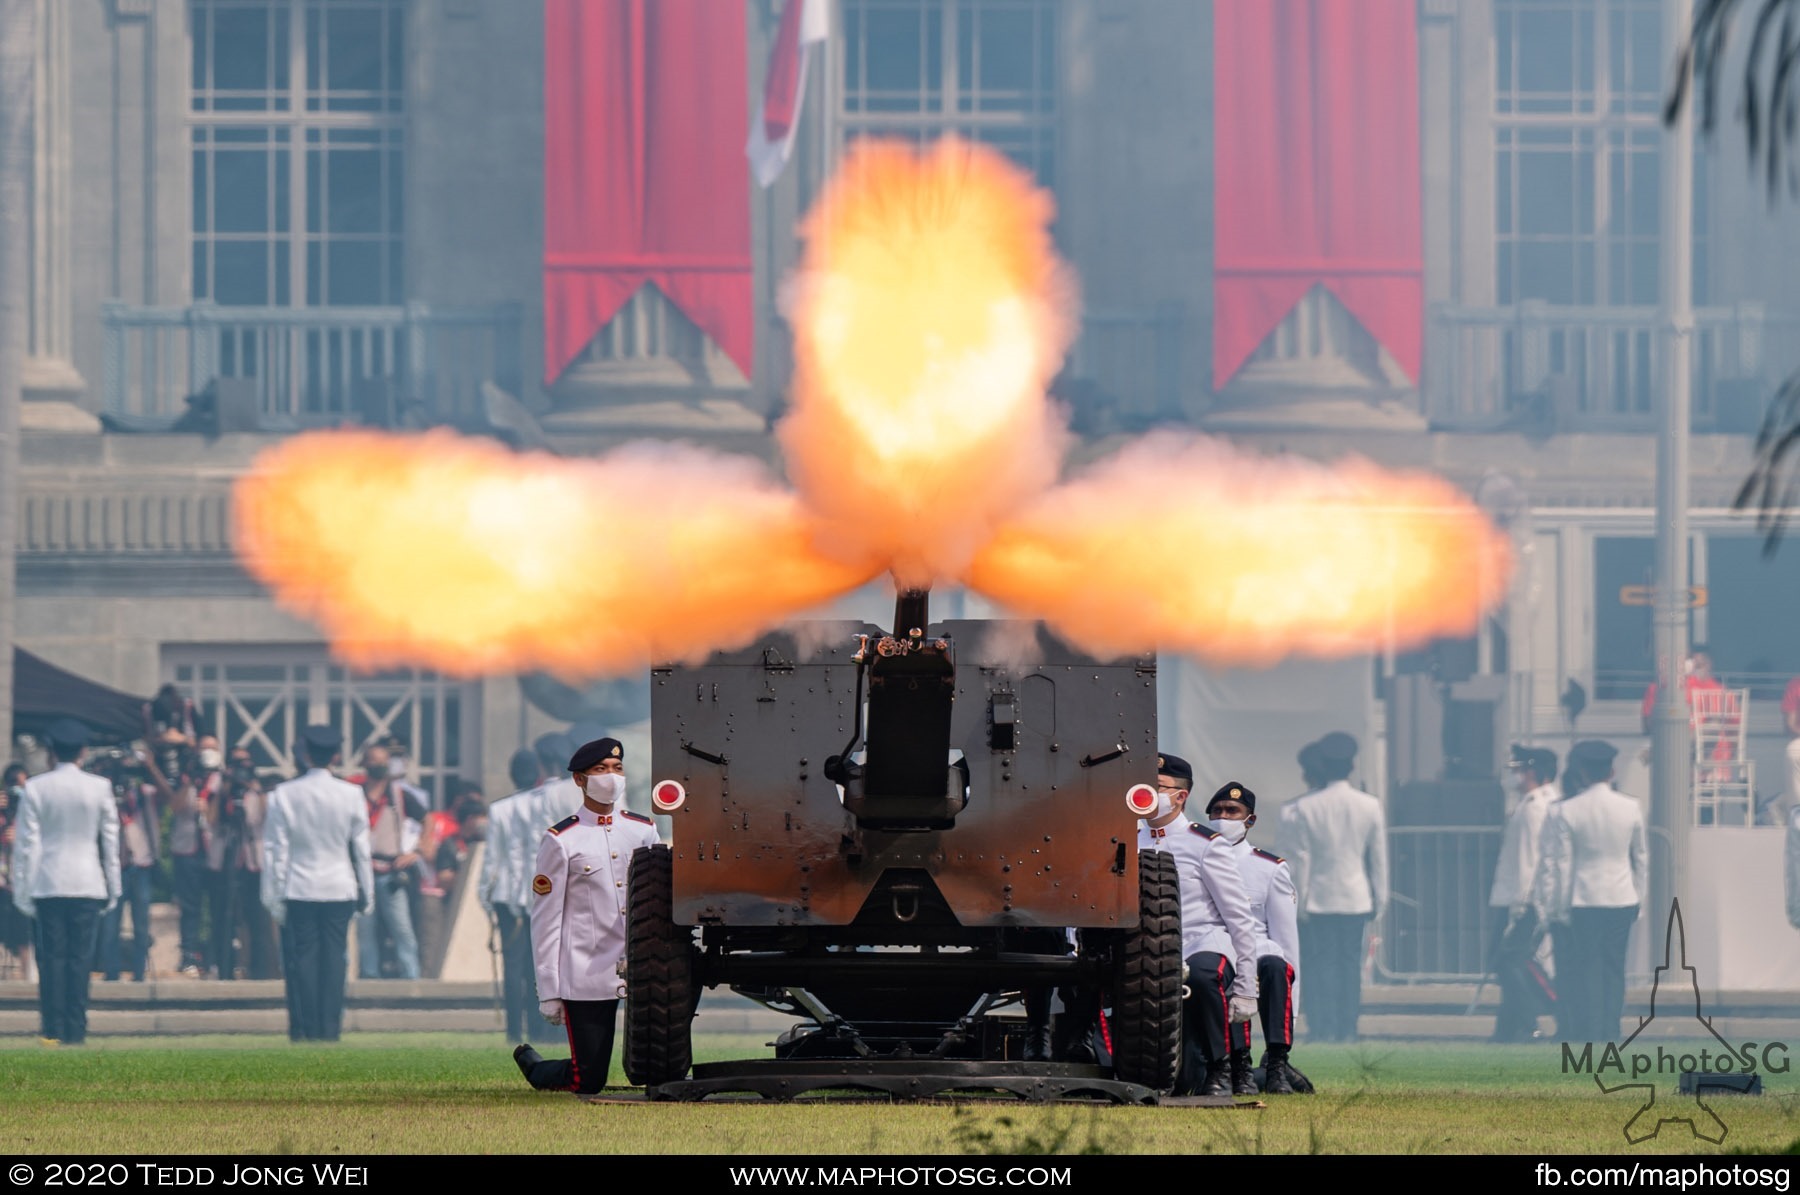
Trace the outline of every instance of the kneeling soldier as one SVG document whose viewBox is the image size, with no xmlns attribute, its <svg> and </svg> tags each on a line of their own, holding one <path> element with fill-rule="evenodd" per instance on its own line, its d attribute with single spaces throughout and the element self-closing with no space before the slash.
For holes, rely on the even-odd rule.
<svg viewBox="0 0 1800 1195">
<path fill-rule="evenodd" d="M 592 1094 L 604 1088 L 610 1067 L 618 1004 L 625 988 L 620 969 L 627 941 L 628 872 L 634 850 L 659 842 L 652 820 L 622 808 L 626 786 L 620 742 L 605 737 L 581 746 L 569 761 L 569 772 L 584 794 L 581 808 L 543 833 L 532 881 L 531 929 L 541 1012 L 551 1023 L 565 1025 L 572 1054 L 568 1059 L 544 1060 L 528 1043 L 517 1046 L 513 1058 L 534 1088 Z"/>
<path fill-rule="evenodd" d="M 1294 1017 L 1293 995 L 1298 957 L 1297 894 L 1285 859 L 1247 843 L 1247 831 L 1256 823 L 1254 792 L 1233 781 L 1216 790 L 1206 808 L 1210 827 L 1233 846 L 1257 935 L 1258 1004 L 1266 1048 L 1263 1092 L 1287 1094 L 1295 1091 L 1287 1060 L 1293 1041 Z M 1231 1078 L 1234 1095 L 1257 1094 L 1251 1061 L 1250 1023 L 1232 1025 Z"/>
</svg>

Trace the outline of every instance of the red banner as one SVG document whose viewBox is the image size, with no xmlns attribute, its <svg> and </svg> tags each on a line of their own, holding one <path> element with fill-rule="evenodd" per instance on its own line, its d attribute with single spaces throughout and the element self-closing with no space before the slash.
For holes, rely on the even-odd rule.
<svg viewBox="0 0 1800 1195">
<path fill-rule="evenodd" d="M 1215 169 L 1214 387 L 1220 389 L 1307 292 L 1322 283 L 1417 382 L 1423 338 L 1423 282 L 1416 0 L 1218 0 L 1214 7 Z"/>
<path fill-rule="evenodd" d="M 546 383 L 553 382 L 641 286 L 653 282 L 747 374 L 753 366 L 754 322 L 748 171 L 742 136 L 748 118 L 745 5 L 711 0 L 545 0 L 545 243 L 544 276 Z"/>
</svg>

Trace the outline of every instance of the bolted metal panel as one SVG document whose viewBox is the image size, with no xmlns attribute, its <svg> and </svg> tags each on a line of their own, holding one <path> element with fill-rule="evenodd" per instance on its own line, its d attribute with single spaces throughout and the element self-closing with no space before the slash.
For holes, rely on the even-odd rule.
<svg viewBox="0 0 1800 1195">
<path fill-rule="evenodd" d="M 1117 928 L 1134 922 L 1138 909 L 1134 818 L 1123 801 L 1131 784 L 1155 780 L 1155 661 L 1096 662 L 1036 628 L 1033 637 L 998 633 L 1006 624 L 953 620 L 931 626 L 930 635 L 952 641 L 956 666 L 949 743 L 967 770 L 968 799 L 947 829 L 879 830 L 860 825 L 824 772 L 825 760 L 844 751 L 857 727 L 857 635 L 881 636 L 882 628 L 855 622 L 813 624 L 802 643 L 790 634 L 770 634 L 744 650 L 716 655 L 704 664 L 653 669 L 652 780 L 678 779 L 687 789 L 687 803 L 671 817 L 676 922 L 730 926 L 847 926 L 858 920 L 885 873 L 900 872 L 876 899 L 902 925 L 914 910 L 942 908 L 928 891 L 915 901 L 919 872 L 928 878 L 959 925 Z M 960 769 L 946 759 L 953 789 L 961 787 Z"/>
</svg>

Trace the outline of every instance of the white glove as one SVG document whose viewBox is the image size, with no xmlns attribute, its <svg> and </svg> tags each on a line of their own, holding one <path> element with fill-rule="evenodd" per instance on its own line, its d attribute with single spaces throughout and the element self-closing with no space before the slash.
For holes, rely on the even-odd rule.
<svg viewBox="0 0 1800 1195">
<path fill-rule="evenodd" d="M 281 927 L 285 925 L 287 907 L 285 901 L 268 909 L 271 919 L 276 926 Z"/>
<path fill-rule="evenodd" d="M 19 914 L 28 919 L 35 918 L 35 901 L 21 898 L 15 894 L 14 901 L 14 908 Z"/>
<path fill-rule="evenodd" d="M 546 1020 L 552 1024 L 561 1025 L 566 1022 L 566 1012 L 564 1002 L 559 999 L 540 1001 L 540 1012 Z"/>
<path fill-rule="evenodd" d="M 1254 997 L 1234 996 L 1230 1000 L 1230 1022 L 1235 1023 L 1247 1023 L 1254 1019 L 1258 1010 L 1258 1002 Z"/>
</svg>

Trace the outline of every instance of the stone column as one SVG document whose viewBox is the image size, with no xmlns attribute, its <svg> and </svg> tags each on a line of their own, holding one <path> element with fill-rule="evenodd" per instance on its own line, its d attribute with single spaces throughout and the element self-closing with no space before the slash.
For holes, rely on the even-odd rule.
<svg viewBox="0 0 1800 1195">
<path fill-rule="evenodd" d="M 69 59 L 66 5 L 58 0 L 35 0 L 37 25 L 35 109 L 32 131 L 32 185 L 29 195 L 30 281 L 28 309 L 27 355 L 23 369 L 23 387 L 26 400 L 74 400 L 84 388 L 84 381 L 71 362 L 73 309 L 71 300 Z"/>
</svg>

